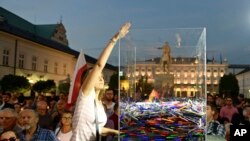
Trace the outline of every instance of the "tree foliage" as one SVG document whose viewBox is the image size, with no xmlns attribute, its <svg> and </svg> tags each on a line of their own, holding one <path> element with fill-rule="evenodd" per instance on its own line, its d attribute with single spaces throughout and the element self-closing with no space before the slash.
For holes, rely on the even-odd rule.
<svg viewBox="0 0 250 141">
<path fill-rule="evenodd" d="M 41 92 L 45 93 L 50 92 L 55 92 L 56 88 L 56 84 L 55 84 L 54 80 L 50 80 L 44 81 L 40 80 L 42 81 L 38 81 L 33 85 L 32 90 L 34 90 L 36 92 L 41 93 Z"/>
<path fill-rule="evenodd" d="M 60 92 L 67 94 L 69 93 L 70 85 L 70 83 L 68 82 L 64 83 L 60 83 L 58 87 L 59 92 L 62 93 Z"/>
<path fill-rule="evenodd" d="M 225 75 L 220 79 L 219 86 L 219 91 L 220 95 L 225 96 L 229 96 L 233 98 L 236 98 L 238 96 L 239 92 L 239 88 L 238 81 L 235 76 L 236 75 L 234 75 L 230 73 L 231 74 Z"/>
<path fill-rule="evenodd" d="M 109 88 L 113 89 L 114 90 L 118 90 L 119 82 L 118 76 L 119 78 L 119 76 L 117 72 L 113 74 L 110 78 L 110 80 L 108 84 Z"/>
<path fill-rule="evenodd" d="M 3 92 L 9 91 L 10 92 L 14 92 L 23 93 L 29 90 L 30 88 L 30 84 L 27 78 L 23 76 L 17 76 L 13 75 L 9 74 L 11 75 L 6 75 L 2 78 L 1 83 L 1 88 Z"/>
</svg>

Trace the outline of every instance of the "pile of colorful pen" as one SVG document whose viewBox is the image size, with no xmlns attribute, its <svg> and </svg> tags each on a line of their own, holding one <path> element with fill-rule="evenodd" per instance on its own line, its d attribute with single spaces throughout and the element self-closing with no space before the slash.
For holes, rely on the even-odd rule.
<svg viewBox="0 0 250 141">
<path fill-rule="evenodd" d="M 161 102 L 154 102 L 150 103 L 146 102 L 141 102 L 121 103 L 121 107 L 120 128 L 122 132 L 120 136 L 122 141 L 149 141 L 153 140 L 160 141 L 170 140 L 177 141 L 196 141 L 204 139 L 205 117 L 204 108 L 204 102 L 198 101 L 185 100 L 179 101 L 175 101 Z"/>
</svg>

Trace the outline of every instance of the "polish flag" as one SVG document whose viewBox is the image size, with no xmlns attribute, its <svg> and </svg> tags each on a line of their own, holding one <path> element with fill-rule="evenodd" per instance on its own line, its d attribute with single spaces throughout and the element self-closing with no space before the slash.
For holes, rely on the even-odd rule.
<svg viewBox="0 0 250 141">
<path fill-rule="evenodd" d="M 81 83 L 81 79 L 83 72 L 87 70 L 87 64 L 85 58 L 85 56 L 82 50 L 81 50 L 80 54 L 79 54 L 77 62 L 75 68 L 73 76 L 70 87 L 69 92 L 67 104 L 67 108 L 70 108 L 76 101 L 82 84 Z"/>
</svg>

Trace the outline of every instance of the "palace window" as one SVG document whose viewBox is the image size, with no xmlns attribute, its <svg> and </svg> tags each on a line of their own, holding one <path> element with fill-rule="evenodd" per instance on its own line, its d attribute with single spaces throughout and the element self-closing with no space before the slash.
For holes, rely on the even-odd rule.
<svg viewBox="0 0 250 141">
<path fill-rule="evenodd" d="M 45 60 L 44 63 L 44 72 L 48 72 L 48 60 Z"/>
<path fill-rule="evenodd" d="M 8 66 L 9 65 L 8 61 L 9 63 L 9 50 L 4 49 L 3 52 L 3 65 Z"/>
<path fill-rule="evenodd" d="M 19 54 L 19 62 L 18 67 L 21 69 L 25 68 L 24 67 L 24 55 L 23 54 Z"/>
<path fill-rule="evenodd" d="M 55 62 L 54 67 L 54 73 L 57 74 L 58 72 L 58 64 L 59 63 Z"/>
<path fill-rule="evenodd" d="M 67 65 L 65 63 L 63 66 L 63 74 L 66 75 L 67 71 L 66 73 L 67 67 Z"/>
<path fill-rule="evenodd" d="M 37 68 L 37 58 L 38 57 L 34 56 L 32 58 L 32 70 L 36 70 Z"/>
</svg>

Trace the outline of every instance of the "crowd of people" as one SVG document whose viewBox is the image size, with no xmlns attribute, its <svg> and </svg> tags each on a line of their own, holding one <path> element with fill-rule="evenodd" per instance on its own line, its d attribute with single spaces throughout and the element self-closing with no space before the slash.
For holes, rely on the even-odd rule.
<svg viewBox="0 0 250 141">
<path fill-rule="evenodd" d="M 21 95 L 17 97 L 16 94 L 6 93 L 2 93 L 0 96 L 0 134 L 1 132 L 0 140 L 13 141 L 28 141 L 42 140 L 59 141 L 69 141 L 73 133 L 72 126 L 72 120 L 74 112 L 72 109 L 67 109 L 66 105 L 67 103 L 67 95 L 62 93 L 58 96 L 54 97 L 54 95 L 50 96 L 47 96 L 40 94 L 33 98 L 31 97 L 25 97 Z M 108 120 L 105 126 L 114 129 L 118 130 L 118 105 L 117 92 L 112 89 L 107 89 L 102 97 L 102 101 Z M 101 138 L 104 141 L 114 140 L 115 136 L 110 135 Z"/>
<path fill-rule="evenodd" d="M 239 94 L 234 100 L 232 97 L 227 97 L 223 98 L 217 95 L 215 96 L 209 94 L 208 96 L 207 94 L 207 127 L 207 134 L 210 138 L 210 134 L 212 136 L 216 136 L 222 140 L 226 140 L 229 141 L 230 139 L 230 125 L 250 125 L 250 106 L 246 99 L 245 99 L 243 94 Z"/>
<path fill-rule="evenodd" d="M 72 120 L 74 113 L 72 109 L 67 109 L 66 106 L 67 96 L 62 93 L 58 96 L 45 96 L 41 94 L 33 98 L 31 97 L 25 97 L 21 94 L 18 98 L 15 94 L 7 93 L 2 93 L 0 96 L 0 126 L 1 140 L 8 139 L 11 141 L 42 140 L 69 141 L 73 133 Z M 207 135 L 214 135 L 229 141 L 230 133 L 230 125 L 238 125 L 242 124 L 246 125 L 250 125 L 250 106 L 247 102 L 242 94 L 238 94 L 238 98 L 234 100 L 230 97 L 223 98 L 219 96 L 207 95 Z M 117 95 L 118 97 L 117 91 L 108 88 L 103 95 L 101 100 L 108 118 L 105 127 L 112 129 L 118 130 L 118 125 L 119 105 Z M 105 141 L 114 140 L 115 136 L 113 134 L 108 136 L 103 136 L 101 140 Z"/>
</svg>

